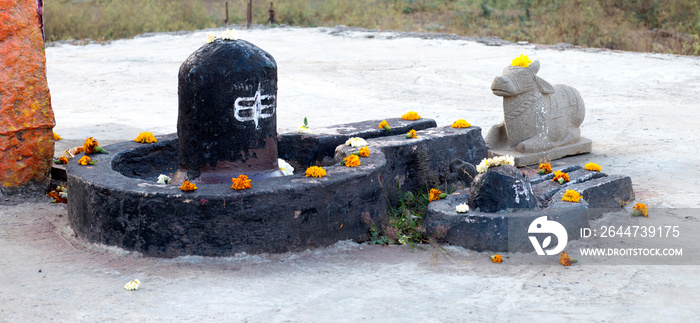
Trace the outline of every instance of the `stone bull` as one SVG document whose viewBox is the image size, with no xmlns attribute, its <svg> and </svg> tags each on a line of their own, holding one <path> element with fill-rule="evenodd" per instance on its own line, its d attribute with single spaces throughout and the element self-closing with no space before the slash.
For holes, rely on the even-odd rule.
<svg viewBox="0 0 700 323">
<path fill-rule="evenodd" d="M 486 137 L 486 142 L 490 149 L 507 149 L 525 153 L 541 152 L 556 147 L 576 142 L 580 136 L 580 126 L 585 116 L 585 109 L 583 100 L 577 90 L 567 85 L 553 85 L 536 75 L 541 67 L 539 61 L 535 61 L 527 67 L 509 66 L 503 71 L 503 75 L 495 78 L 491 87 L 493 94 L 503 97 L 504 121 L 500 124 L 492 127 Z"/>
</svg>

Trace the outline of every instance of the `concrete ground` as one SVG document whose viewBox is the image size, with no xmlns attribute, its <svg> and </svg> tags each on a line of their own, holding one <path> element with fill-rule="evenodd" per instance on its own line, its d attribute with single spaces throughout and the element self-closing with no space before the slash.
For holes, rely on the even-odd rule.
<svg viewBox="0 0 700 323">
<path fill-rule="evenodd" d="M 278 132 L 293 131 L 307 116 L 311 127 L 399 116 L 412 109 L 444 126 L 461 117 L 486 130 L 503 119 L 501 99 L 490 93 L 490 82 L 521 52 L 542 63 L 539 76 L 553 84 L 562 83 L 577 87 L 586 102 L 587 117 L 580 130 L 595 143 L 591 154 L 567 158 L 561 162 L 581 164 L 595 161 L 606 173 L 631 175 L 638 200 L 651 208 L 651 217 L 629 219 L 630 204 L 621 212 L 608 214 L 591 225 L 678 225 L 680 238 L 661 240 L 633 240 L 633 245 L 683 247 L 689 257 L 681 261 L 660 257 L 639 263 L 629 257 L 595 258 L 565 268 L 554 261 L 545 264 L 535 254 L 504 254 L 503 264 L 491 264 L 488 254 L 448 246 L 443 250 L 412 250 L 403 246 L 369 246 L 345 241 L 329 247 L 279 255 L 240 255 L 225 258 L 183 257 L 172 259 L 148 258 L 112 247 L 90 244 L 76 239 L 67 223 L 65 206 L 36 201 L 0 207 L 0 277 L 5 283 L 0 291 L 0 321 L 16 322 L 59 321 L 250 321 L 556 321 L 695 321 L 700 314 L 700 263 L 697 259 L 700 229 L 700 167 L 697 161 L 700 142 L 700 58 L 669 55 L 531 45 L 488 46 L 468 39 L 335 28 L 280 28 L 240 31 L 238 35 L 271 53 L 279 63 Z M 141 130 L 162 134 L 176 132 L 178 67 L 188 55 L 204 44 L 206 32 L 152 35 L 100 45 L 55 44 L 46 50 L 48 79 L 57 123 L 55 131 L 66 139 L 57 143 L 57 151 L 79 144 L 88 136 L 94 136 L 103 144 L 135 138 Z M 605 247 L 614 244 L 599 237 L 569 243 L 573 255 L 578 247 Z M 139 291 L 125 292 L 123 285 L 135 277 L 143 282 Z"/>
</svg>

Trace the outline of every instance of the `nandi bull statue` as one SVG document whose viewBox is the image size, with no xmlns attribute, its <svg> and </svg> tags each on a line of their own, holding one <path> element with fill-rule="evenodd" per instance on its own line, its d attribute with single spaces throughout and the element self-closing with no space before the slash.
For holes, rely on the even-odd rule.
<svg viewBox="0 0 700 323">
<path fill-rule="evenodd" d="M 515 157 L 516 166 L 531 165 L 564 157 L 564 156 L 591 152 L 591 140 L 580 137 L 579 127 L 585 118 L 585 109 L 583 100 L 577 90 L 567 85 L 553 85 L 536 75 L 541 67 L 539 61 L 531 62 L 527 56 L 522 55 L 513 60 L 513 64 L 505 68 L 502 75 L 495 78 L 491 87 L 493 94 L 503 97 L 504 121 L 500 124 L 492 127 L 485 139 L 490 151 L 490 155 L 498 156 L 507 154 Z"/>
</svg>

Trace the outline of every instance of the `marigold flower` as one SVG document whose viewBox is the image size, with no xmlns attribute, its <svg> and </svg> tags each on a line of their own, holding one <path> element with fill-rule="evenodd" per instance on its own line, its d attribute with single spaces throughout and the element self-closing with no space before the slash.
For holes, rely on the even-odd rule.
<svg viewBox="0 0 700 323">
<path fill-rule="evenodd" d="M 585 170 L 591 171 L 595 171 L 600 172 L 602 167 L 594 163 L 588 163 L 584 165 Z"/>
<path fill-rule="evenodd" d="M 564 266 L 571 266 L 572 261 L 569 255 L 567 255 L 563 250 L 562 253 L 561 252 L 559 263 Z"/>
<path fill-rule="evenodd" d="M 67 194 L 66 187 L 64 186 L 57 186 L 56 188 L 52 189 L 51 190 L 51 191 L 47 193 L 47 196 L 51 198 L 51 203 L 67 203 Z"/>
<path fill-rule="evenodd" d="M 417 138 L 417 134 L 415 130 L 413 129 L 411 130 L 407 133 L 405 137 L 408 139 L 410 139 Z"/>
<path fill-rule="evenodd" d="M 416 112 L 414 111 L 410 111 L 404 114 L 403 114 L 401 118 L 404 120 L 417 120 L 421 118 L 421 116 Z"/>
<path fill-rule="evenodd" d="M 451 126 L 453 128 L 467 128 L 471 126 L 471 124 L 464 119 L 459 119 L 455 121 L 454 122 Z"/>
<path fill-rule="evenodd" d="M 559 171 L 554 171 L 554 176 L 553 181 L 558 182 L 561 184 L 566 183 L 564 182 L 569 182 L 569 178 L 568 173 L 566 173 Z"/>
<path fill-rule="evenodd" d="M 632 216 L 641 216 L 648 217 L 648 215 L 649 215 L 647 206 L 643 203 L 638 203 L 633 207 L 634 213 L 633 211 Z"/>
<path fill-rule="evenodd" d="M 247 175 L 240 175 L 236 178 L 232 178 L 232 184 L 231 188 L 236 190 L 240 190 L 252 188 L 251 183 L 252 181 L 248 179 Z"/>
<path fill-rule="evenodd" d="M 186 180 L 185 180 L 181 186 L 179 188 L 184 191 L 193 191 L 197 189 L 196 185 Z"/>
<path fill-rule="evenodd" d="M 305 177 L 313 177 L 318 178 L 326 176 L 326 170 L 320 167 L 316 166 L 312 166 L 308 168 L 307 168 Z"/>
<path fill-rule="evenodd" d="M 529 66 L 532 62 L 529 58 L 529 57 L 523 54 L 520 55 L 520 56 L 512 60 L 511 66 L 516 66 L 525 67 L 525 68 Z"/>
<path fill-rule="evenodd" d="M 549 163 L 540 163 L 538 169 L 538 174 L 548 174 L 552 172 L 551 164 Z"/>
<path fill-rule="evenodd" d="M 85 154 L 101 153 L 107 153 L 101 146 L 100 148 L 98 141 L 92 137 L 90 137 L 85 140 L 83 147 L 83 152 L 84 150 Z"/>
<path fill-rule="evenodd" d="M 386 120 L 382 120 L 384 121 L 381 121 L 378 127 L 380 129 L 384 129 L 388 131 L 391 130 L 391 129 Z"/>
<path fill-rule="evenodd" d="M 57 164 L 68 164 L 69 162 L 69 161 L 66 156 L 62 156 L 60 157 L 59 158 L 59 159 L 54 162 Z"/>
<path fill-rule="evenodd" d="M 366 146 L 365 146 L 359 149 L 359 156 L 362 157 L 369 157 L 370 151 L 369 153 L 369 148 Z"/>
<path fill-rule="evenodd" d="M 134 140 L 135 142 L 146 143 L 153 143 L 157 142 L 157 140 L 152 133 L 153 132 L 141 132 Z"/>
<path fill-rule="evenodd" d="M 89 164 L 93 164 L 95 162 L 92 162 L 90 157 L 86 156 L 84 156 L 77 162 L 81 165 L 85 166 Z"/>
<path fill-rule="evenodd" d="M 493 263 L 501 263 L 502 261 L 502 256 L 497 254 L 489 257 L 491 258 L 491 259 Z"/>
<path fill-rule="evenodd" d="M 350 155 L 344 158 L 344 163 L 346 167 L 356 167 L 361 165 L 360 161 L 359 156 L 355 155 Z"/>
<path fill-rule="evenodd" d="M 429 193 L 429 200 L 430 202 L 441 199 L 447 197 L 447 194 L 444 193 L 439 190 L 435 189 L 431 189 Z"/>
<path fill-rule="evenodd" d="M 124 287 L 125 290 L 135 290 L 139 289 L 141 283 L 140 282 L 138 279 L 134 279 L 127 283 Z"/>
<path fill-rule="evenodd" d="M 562 201 L 579 203 L 579 202 L 582 198 L 582 197 L 577 191 L 573 190 L 566 190 L 566 191 L 562 198 Z"/>
<path fill-rule="evenodd" d="M 62 137 L 57 134 L 54 132 L 53 131 L 53 136 L 55 141 L 62 140 Z"/>
</svg>

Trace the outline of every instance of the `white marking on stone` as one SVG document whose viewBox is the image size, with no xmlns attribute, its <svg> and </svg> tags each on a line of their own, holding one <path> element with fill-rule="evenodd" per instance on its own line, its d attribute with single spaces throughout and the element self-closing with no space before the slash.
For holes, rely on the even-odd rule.
<svg viewBox="0 0 700 323">
<path fill-rule="evenodd" d="M 276 95 L 261 95 L 261 86 L 260 82 L 254 97 L 238 97 L 234 103 L 234 115 L 237 120 L 241 122 L 254 121 L 257 130 L 259 128 L 259 120 L 269 118 L 274 115 L 276 106 Z M 251 112 L 250 116 L 242 116 L 240 112 L 249 111 Z M 263 100 L 272 100 L 272 104 L 262 104 Z M 252 105 L 242 106 L 241 102 L 252 103 Z"/>
<path fill-rule="evenodd" d="M 512 186 L 513 189 L 514 187 L 515 196 L 515 200 L 516 204 L 520 204 L 520 195 L 523 195 L 528 202 L 529 200 L 529 196 L 527 190 L 523 184 L 520 180 L 516 180 L 516 181 Z"/>
</svg>

